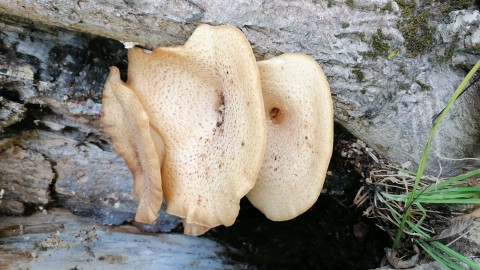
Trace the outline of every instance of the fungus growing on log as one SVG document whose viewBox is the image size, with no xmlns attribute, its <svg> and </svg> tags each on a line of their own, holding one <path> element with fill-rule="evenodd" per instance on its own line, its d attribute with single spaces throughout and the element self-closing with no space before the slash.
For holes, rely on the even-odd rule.
<svg viewBox="0 0 480 270">
<path fill-rule="evenodd" d="M 161 189 L 156 189 L 157 198 L 152 198 L 148 186 L 153 187 L 161 182 L 168 213 L 184 219 L 185 233 L 195 235 L 202 234 L 210 228 L 221 225 L 229 226 L 233 224 L 239 212 L 239 201 L 254 185 L 262 163 L 266 145 L 266 127 L 259 73 L 252 50 L 245 36 L 235 27 L 199 25 L 184 46 L 154 49 L 150 54 L 139 48 L 128 49 L 128 79 L 126 83 L 119 82 L 118 72 L 114 67 L 106 84 L 104 95 L 103 121 L 107 126 L 106 132 L 111 136 L 117 151 L 126 161 L 135 179 L 135 191 L 140 201 L 152 206 L 149 210 L 159 207 L 157 199 L 161 198 Z M 162 163 L 162 150 L 159 142 L 165 142 L 165 156 Z M 161 176 L 154 167 L 151 162 L 161 166 Z M 151 222 L 154 216 L 147 214 L 147 218 L 138 220 Z M 112 91 L 120 104 L 110 100 Z M 153 154 L 155 143 L 159 152 Z M 156 183 L 152 183 L 153 177 L 159 178 Z M 147 156 L 156 158 L 147 162 Z M 139 206 L 138 211 L 146 211 Z M 142 149 L 148 151 L 141 155 Z M 140 112 L 141 116 L 132 116 Z M 124 142 L 126 149 L 121 147 Z"/>
<path fill-rule="evenodd" d="M 165 149 L 163 141 L 156 131 L 149 125 L 149 118 L 143 107 L 133 91 L 121 81 L 119 71 L 116 67 L 112 67 L 103 91 L 102 121 L 105 126 L 105 132 L 111 136 L 115 149 L 125 160 L 129 169 L 132 173 L 134 180 L 134 193 L 139 199 L 139 203 L 135 219 L 140 222 L 151 223 L 158 217 L 157 213 L 161 206 L 163 197 L 161 175 L 161 165 L 164 155 Z"/>
<path fill-rule="evenodd" d="M 311 58 L 305 55 L 295 54 L 285 54 L 268 60 L 258 62 L 261 78 L 267 125 L 267 147 L 263 164 L 255 186 L 247 195 L 250 202 L 270 219 L 276 221 L 282 221 L 294 218 L 309 209 L 319 197 L 326 175 L 333 148 L 333 108 L 329 85 L 321 67 Z"/>
<path fill-rule="evenodd" d="M 256 63 L 250 46 L 244 35 L 234 27 L 200 25 L 184 46 L 154 49 L 150 54 L 139 48 L 128 49 L 129 66 L 127 83 L 122 82 L 117 68 L 112 67 L 104 89 L 102 119 L 118 153 L 124 158 L 134 177 L 135 194 L 139 199 L 136 220 L 147 223 L 154 222 L 164 197 L 167 205 L 166 212 L 184 219 L 184 234 L 199 235 L 218 225 L 232 226 L 238 214 L 240 199 L 246 195 L 251 202 L 270 219 L 277 221 L 292 219 L 309 209 L 320 195 L 333 148 L 333 108 L 328 82 L 320 66 L 308 56 L 297 54 L 287 54 Z"/>
</svg>

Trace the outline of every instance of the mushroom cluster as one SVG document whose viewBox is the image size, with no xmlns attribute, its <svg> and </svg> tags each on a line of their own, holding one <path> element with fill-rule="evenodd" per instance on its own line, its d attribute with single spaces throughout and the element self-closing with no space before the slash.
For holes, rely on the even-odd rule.
<svg viewBox="0 0 480 270">
<path fill-rule="evenodd" d="M 328 82 L 319 65 L 307 55 L 286 54 L 257 63 L 250 45 L 243 33 L 235 27 L 200 25 L 183 46 L 154 49 L 151 53 L 135 47 L 128 50 L 128 81 L 123 83 L 116 67 L 112 66 L 103 91 L 102 121 L 115 149 L 124 159 L 134 178 L 134 192 L 139 201 L 135 219 L 140 222 L 149 223 L 156 221 L 163 199 L 167 206 L 166 212 L 184 219 L 184 234 L 199 235 L 216 226 L 233 224 L 239 212 L 240 199 L 245 196 L 270 219 L 278 221 L 291 219 L 306 211 L 317 200 L 323 185 L 333 146 L 333 109 Z"/>
</svg>

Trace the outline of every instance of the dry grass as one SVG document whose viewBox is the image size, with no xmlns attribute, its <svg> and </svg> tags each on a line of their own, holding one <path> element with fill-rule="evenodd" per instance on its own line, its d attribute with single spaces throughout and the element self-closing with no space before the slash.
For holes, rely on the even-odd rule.
<svg viewBox="0 0 480 270">
<path fill-rule="evenodd" d="M 402 195 L 407 194 L 412 190 L 415 180 L 415 176 L 398 170 L 384 163 L 376 163 L 375 168 L 370 171 L 369 176 L 365 181 L 365 185 L 358 191 L 354 201 L 354 205 L 365 207 L 363 214 L 368 217 L 377 219 L 379 221 L 378 226 L 386 231 L 391 232 L 398 227 L 398 222 L 392 213 L 392 209 L 396 210 L 398 213 L 402 213 L 406 207 L 405 202 L 394 200 L 384 195 Z M 437 204 L 416 204 L 415 202 L 410 205 L 410 221 L 416 224 L 420 224 L 420 229 L 429 234 L 433 235 L 446 226 L 452 218 L 463 214 L 463 211 L 453 211 Z M 426 176 L 420 182 L 418 190 L 423 190 L 439 182 L 447 180 Z M 467 179 L 454 184 L 460 186 L 468 185 L 477 180 Z M 418 237 L 419 235 L 410 232 L 410 235 Z"/>
</svg>

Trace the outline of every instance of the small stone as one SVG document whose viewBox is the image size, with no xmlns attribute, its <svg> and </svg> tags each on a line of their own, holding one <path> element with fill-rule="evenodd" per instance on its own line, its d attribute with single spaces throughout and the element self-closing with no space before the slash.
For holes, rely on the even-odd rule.
<svg viewBox="0 0 480 270">
<path fill-rule="evenodd" d="M 401 167 L 407 169 L 411 167 L 411 165 L 412 165 L 410 161 L 408 161 L 403 163 L 402 162 Z"/>
</svg>

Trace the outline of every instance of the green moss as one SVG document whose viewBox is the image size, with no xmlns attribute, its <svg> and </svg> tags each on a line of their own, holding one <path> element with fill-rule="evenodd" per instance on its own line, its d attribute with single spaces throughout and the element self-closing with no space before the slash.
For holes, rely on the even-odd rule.
<svg viewBox="0 0 480 270">
<path fill-rule="evenodd" d="M 400 28 L 405 39 L 405 45 L 407 49 L 412 56 L 417 56 L 432 48 L 434 43 L 434 28 L 429 25 L 430 14 L 418 6 L 417 5 L 415 0 L 397 0 L 397 4 L 402 8 L 402 15 L 405 19 L 399 28 Z M 426 7 L 428 3 L 423 2 Z"/>
<path fill-rule="evenodd" d="M 383 34 L 384 33 L 380 30 L 382 29 L 377 29 L 377 33 L 373 35 L 372 36 L 372 41 L 371 45 L 374 50 L 382 54 L 387 54 L 390 48 L 389 44 L 384 40 L 388 40 L 392 39 L 390 38 Z"/>
<path fill-rule="evenodd" d="M 381 10 L 387 12 L 393 12 L 393 9 L 392 2 L 388 2 Z"/>
<path fill-rule="evenodd" d="M 480 45 L 477 46 L 472 48 L 469 48 L 464 51 L 470 54 L 479 55 L 480 55 Z"/>
<path fill-rule="evenodd" d="M 410 17 L 414 12 L 416 8 L 416 2 L 413 0 L 396 0 L 397 3 L 402 10 L 402 16 L 405 18 Z"/>
<path fill-rule="evenodd" d="M 399 85 L 399 89 L 402 90 L 409 90 L 410 89 L 410 85 L 402 83 L 402 84 Z"/>
<path fill-rule="evenodd" d="M 352 8 L 356 5 L 355 4 L 354 0 L 348 0 L 346 1 L 347 7 L 348 5 L 351 9 Z"/>
<path fill-rule="evenodd" d="M 420 81 L 416 80 L 415 82 L 420 86 L 420 89 L 422 92 L 431 90 L 431 87 L 429 85 L 425 84 Z"/>
<path fill-rule="evenodd" d="M 328 0 L 327 7 L 330 7 L 328 8 L 333 7 L 334 3 L 334 1 L 332 0 Z"/>
<path fill-rule="evenodd" d="M 470 0 L 449 0 L 448 3 L 449 3 L 451 8 L 456 10 L 465 9 L 470 8 L 468 7 L 472 6 L 472 1 Z M 442 0 L 441 2 L 443 2 Z"/>
<path fill-rule="evenodd" d="M 335 34 L 334 36 L 337 38 L 342 38 L 340 39 L 346 38 L 355 39 L 359 39 L 363 42 L 366 42 L 365 33 L 361 32 L 351 32 L 347 33 L 343 33 Z"/>
<path fill-rule="evenodd" d="M 349 27 L 351 25 L 347 22 L 342 22 L 341 27 L 344 29 Z"/>
<path fill-rule="evenodd" d="M 371 50 L 366 52 L 361 52 L 360 54 L 367 57 L 387 57 L 389 54 L 390 47 L 388 43 L 386 41 L 392 39 L 381 32 L 381 29 L 377 29 L 377 32 L 374 34 L 372 36 L 369 43 Z"/>
<path fill-rule="evenodd" d="M 448 47 L 450 48 L 446 48 L 444 54 L 444 58 L 445 60 L 449 60 L 452 59 L 452 58 L 456 51 L 456 48 L 454 47 Z"/>
<path fill-rule="evenodd" d="M 472 0 L 452 0 L 446 1 L 442 0 L 438 0 L 435 2 L 441 2 L 443 8 L 445 9 L 441 12 L 445 15 L 451 12 L 452 11 L 465 9 L 469 8 L 472 4 Z"/>
<path fill-rule="evenodd" d="M 365 41 L 366 37 L 366 34 L 363 32 L 357 32 L 357 36 L 363 41 Z"/>
<path fill-rule="evenodd" d="M 447 47 L 444 51 L 443 55 L 438 58 L 439 61 L 441 61 L 445 62 L 451 60 L 456 52 L 457 51 L 455 47 L 453 46 L 449 47 Z"/>
<path fill-rule="evenodd" d="M 363 72 L 358 68 L 356 68 L 352 70 L 352 74 L 354 75 L 357 82 L 363 82 L 365 77 Z"/>
<path fill-rule="evenodd" d="M 421 14 L 414 16 L 408 20 L 402 29 L 402 31 L 406 40 L 406 48 L 414 57 L 432 48 L 434 39 L 434 29 L 428 25 L 429 17 L 428 13 L 421 13 Z"/>
</svg>

